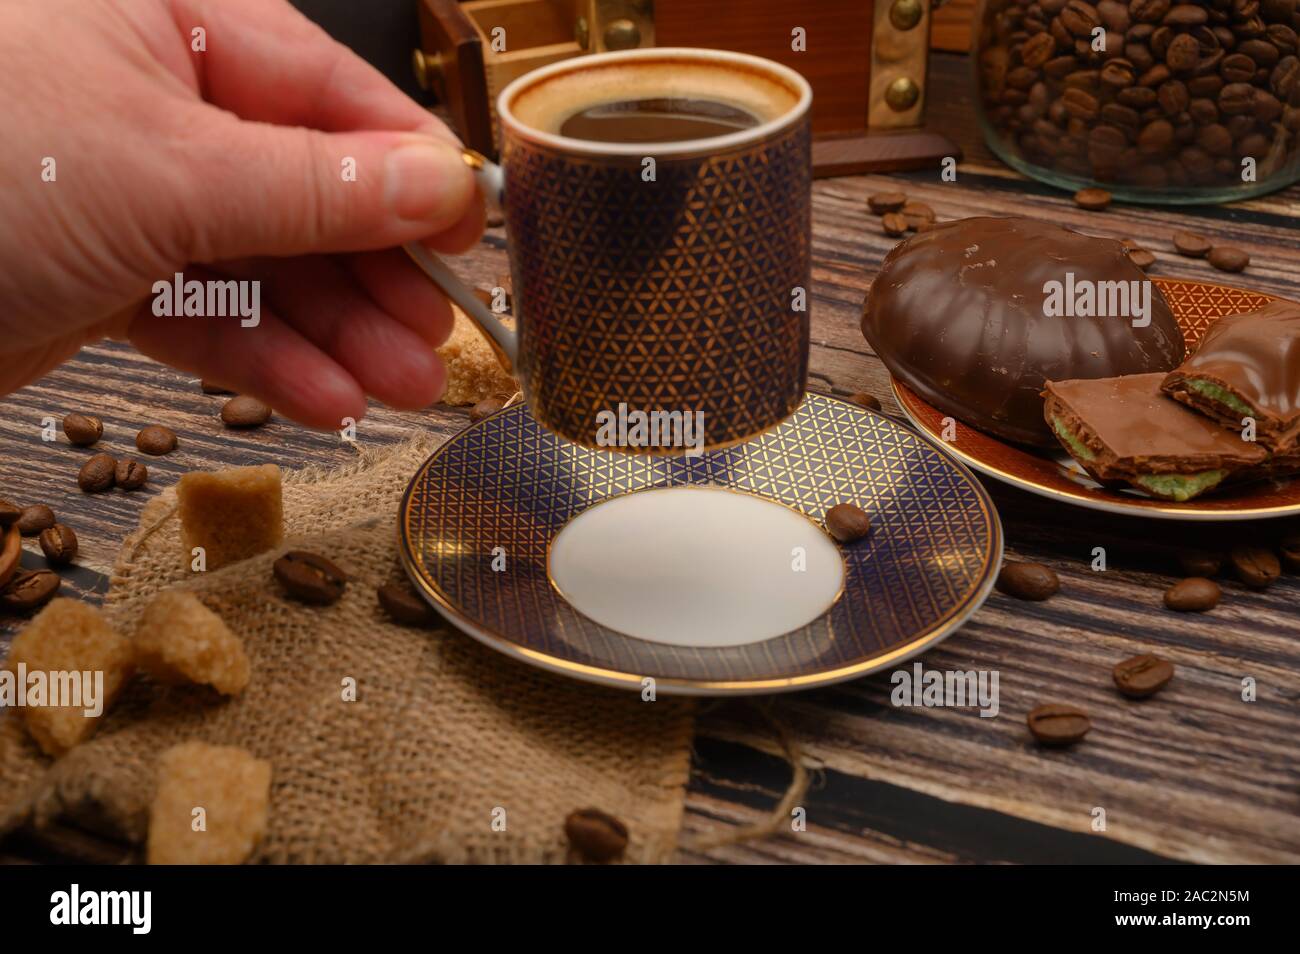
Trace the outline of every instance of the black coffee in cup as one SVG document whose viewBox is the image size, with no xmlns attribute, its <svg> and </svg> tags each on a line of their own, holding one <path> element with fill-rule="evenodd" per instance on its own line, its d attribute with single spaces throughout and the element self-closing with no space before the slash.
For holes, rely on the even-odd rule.
<svg viewBox="0 0 1300 954">
<path fill-rule="evenodd" d="M 720 136 L 759 125 L 760 119 L 752 113 L 736 106 L 706 99 L 661 97 L 601 103 L 586 107 L 563 121 L 558 132 L 567 137 L 599 142 L 624 143 L 681 142 Z"/>
</svg>

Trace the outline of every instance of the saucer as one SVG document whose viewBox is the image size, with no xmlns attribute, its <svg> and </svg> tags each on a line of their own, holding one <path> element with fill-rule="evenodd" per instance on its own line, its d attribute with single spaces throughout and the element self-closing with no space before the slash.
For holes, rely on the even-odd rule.
<svg viewBox="0 0 1300 954">
<path fill-rule="evenodd" d="M 811 394 L 788 420 L 746 444 L 689 458 L 629 455 L 575 446 L 541 429 L 522 404 L 506 408 L 450 438 L 422 465 L 405 493 L 398 521 L 403 564 L 416 587 L 452 624 L 487 645 L 527 663 L 583 680 L 640 691 L 652 680 L 657 693 L 706 695 L 771 693 L 829 685 L 896 665 L 945 639 L 979 608 L 992 587 L 1002 555 L 1002 533 L 995 507 L 977 478 L 928 439 L 853 403 Z M 871 533 L 857 544 L 837 545 L 821 527 L 827 509 L 841 502 L 853 502 L 870 513 Z"/>
<path fill-rule="evenodd" d="M 955 440 L 941 443 L 951 453 L 977 471 L 1040 496 L 1086 508 L 1150 518 L 1209 521 L 1260 519 L 1300 514 L 1300 479 L 1264 480 L 1246 483 L 1182 503 L 1153 498 L 1132 489 L 1107 489 L 1093 480 L 1064 450 L 1053 451 L 1011 444 L 957 421 Z M 1211 325 L 1223 316 L 1254 310 L 1272 300 L 1274 296 L 1216 284 L 1161 278 L 1152 278 L 1165 297 L 1182 330 L 1189 354 Z M 918 429 L 938 441 L 943 431 L 945 415 L 896 379 L 891 379 L 894 395 L 905 414 Z"/>
</svg>

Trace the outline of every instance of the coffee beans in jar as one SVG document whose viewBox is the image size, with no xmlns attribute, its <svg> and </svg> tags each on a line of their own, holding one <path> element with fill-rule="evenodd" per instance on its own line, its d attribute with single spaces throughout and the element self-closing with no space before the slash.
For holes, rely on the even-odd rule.
<svg viewBox="0 0 1300 954">
<path fill-rule="evenodd" d="M 1100 184 L 1120 196 L 1139 199 L 1226 198 L 1269 191 L 1300 179 L 1300 0 L 1066 0 L 983 0 L 978 22 L 975 67 L 985 131 L 995 151 L 1024 170 L 1060 185 Z"/>
</svg>

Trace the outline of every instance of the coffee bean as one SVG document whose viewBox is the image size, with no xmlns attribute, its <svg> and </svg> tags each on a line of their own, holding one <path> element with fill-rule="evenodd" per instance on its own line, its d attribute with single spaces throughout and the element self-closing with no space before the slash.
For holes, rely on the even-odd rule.
<svg viewBox="0 0 1300 954">
<path fill-rule="evenodd" d="M 234 391 L 222 385 L 206 380 L 200 380 L 200 386 L 202 391 L 207 394 L 216 395 L 234 395 Z"/>
<path fill-rule="evenodd" d="M 1251 38 L 1240 43 L 1237 48 L 1238 52 L 1251 58 L 1259 66 L 1266 69 L 1273 67 L 1279 60 L 1280 54 L 1276 46 L 1264 39 L 1258 38 Z"/>
<path fill-rule="evenodd" d="M 1163 17 L 1162 22 L 1167 25 L 1181 27 L 1191 27 L 1205 24 L 1208 20 L 1208 13 L 1203 7 L 1191 4 L 1179 4 L 1172 7 L 1168 13 Z"/>
<path fill-rule="evenodd" d="M 1126 249 L 1130 261 L 1138 267 L 1145 270 L 1155 264 L 1157 260 L 1155 255 L 1147 249 L 1134 245 L 1136 246 Z"/>
<path fill-rule="evenodd" d="M 921 202 L 907 202 L 901 211 L 909 229 L 917 230 L 922 223 L 929 224 L 934 222 L 936 217 L 932 208 Z"/>
<path fill-rule="evenodd" d="M 1174 140 L 1173 125 L 1164 119 L 1157 119 L 1147 124 L 1140 132 L 1137 139 L 1137 145 L 1140 152 L 1149 156 L 1159 155 L 1167 152 Z"/>
<path fill-rule="evenodd" d="M 78 476 L 78 484 L 85 493 L 98 493 L 106 491 L 112 488 L 115 482 L 116 460 L 110 455 L 106 453 L 99 453 L 89 458 L 80 469 Z"/>
<path fill-rule="evenodd" d="M 289 595 L 302 602 L 318 605 L 330 605 L 342 597 L 347 581 L 346 574 L 324 556 L 304 551 L 288 551 L 273 563 L 273 574 Z"/>
<path fill-rule="evenodd" d="M 997 588 L 1004 593 L 1023 600 L 1038 601 L 1045 600 L 1058 591 L 1060 584 L 1057 574 L 1050 568 L 1042 564 L 1022 562 L 1005 562 L 1000 570 L 996 584 Z"/>
<path fill-rule="evenodd" d="M 880 401 L 875 396 L 865 392 L 857 392 L 850 396 L 849 400 L 865 408 L 877 411 L 880 411 L 882 406 Z"/>
<path fill-rule="evenodd" d="M 427 626 L 436 622 L 437 617 L 430 605 L 414 593 L 406 586 L 398 584 L 386 584 L 377 588 L 377 600 L 389 617 L 400 624 L 414 626 Z"/>
<path fill-rule="evenodd" d="M 1213 581 L 1201 576 L 1190 576 L 1175 584 L 1166 591 L 1163 598 L 1164 604 L 1168 609 L 1180 612 L 1203 612 L 1215 608 L 1221 597 L 1221 588 Z"/>
<path fill-rule="evenodd" d="M 1118 127 L 1107 125 L 1102 125 L 1093 129 L 1089 136 L 1088 149 L 1089 158 L 1095 166 L 1109 165 L 1121 161 L 1124 153 L 1128 146 L 1128 139 Z M 1115 104 L 1108 104 L 1107 109 L 1121 110 L 1126 108 Z"/>
<path fill-rule="evenodd" d="M 1123 695 L 1132 698 L 1147 698 L 1162 689 L 1174 677 L 1174 664 L 1154 655 L 1144 654 L 1121 661 L 1114 667 L 1112 675 L 1116 686 Z"/>
<path fill-rule="evenodd" d="M 1280 61 L 1270 74 L 1270 86 L 1273 92 L 1278 96 L 1289 101 L 1300 84 L 1300 59 L 1295 56 L 1288 56 Z"/>
<path fill-rule="evenodd" d="M 54 565 L 65 565 L 71 563 L 77 554 L 78 542 L 75 532 L 68 526 L 61 524 L 57 524 L 39 533 L 39 543 L 48 561 Z"/>
<path fill-rule="evenodd" d="M 148 470 L 146 465 L 132 459 L 123 458 L 117 462 L 115 470 L 115 480 L 116 486 L 125 491 L 135 490 L 144 485 L 148 478 Z"/>
<path fill-rule="evenodd" d="M 1179 254 L 1189 257 L 1200 258 L 1205 257 L 1213 246 L 1206 238 L 1197 234 L 1185 231 L 1175 232 L 1172 239 L 1174 247 Z"/>
<path fill-rule="evenodd" d="M 1103 189 L 1097 188 L 1087 188 L 1077 191 L 1074 195 L 1074 202 L 1083 209 L 1091 211 L 1103 211 L 1111 204 L 1112 198 L 1111 193 Z"/>
<path fill-rule="evenodd" d="M 1268 26 L 1266 30 L 1266 35 L 1269 42 L 1278 49 L 1280 54 L 1293 54 L 1300 48 L 1300 35 L 1293 28 L 1282 23 L 1276 23 Z"/>
<path fill-rule="evenodd" d="M 1211 577 L 1218 573 L 1222 566 L 1223 560 L 1223 553 L 1201 550 L 1185 550 L 1177 553 L 1177 560 L 1184 576 L 1191 577 Z"/>
<path fill-rule="evenodd" d="M 1300 573 L 1300 532 L 1283 538 L 1279 544 L 1279 552 L 1282 563 L 1289 573 Z"/>
<path fill-rule="evenodd" d="M 1189 34 L 1184 33 L 1172 38 L 1168 47 L 1165 57 L 1165 62 L 1170 69 L 1177 73 L 1188 72 L 1196 67 L 1200 59 L 1200 48 L 1196 39 Z"/>
<path fill-rule="evenodd" d="M 1131 0 L 1129 7 L 1130 13 L 1133 18 L 1141 23 L 1160 23 L 1171 8 L 1170 0 Z"/>
<path fill-rule="evenodd" d="M 1198 133 L 1197 140 L 1198 144 L 1210 154 L 1221 156 L 1228 154 L 1232 150 L 1233 142 L 1231 133 L 1221 124 L 1215 123 L 1205 127 Z"/>
<path fill-rule="evenodd" d="M 12 526 L 0 533 L 0 589 L 9 582 L 20 567 L 23 552 L 21 534 L 15 526 Z"/>
<path fill-rule="evenodd" d="M 1157 102 L 1157 92 L 1149 87 L 1139 87 L 1135 86 L 1118 91 L 1115 99 L 1121 104 L 1136 110 L 1144 110 L 1153 107 Z"/>
<path fill-rule="evenodd" d="M 50 527 L 54 526 L 56 522 L 55 514 L 48 506 L 41 504 L 24 507 L 15 523 L 23 536 L 33 536 Z"/>
<path fill-rule="evenodd" d="M 1048 78 L 1060 80 L 1073 71 L 1077 65 L 1075 57 L 1071 55 L 1067 55 L 1050 59 L 1042 68 L 1043 72 Z"/>
<path fill-rule="evenodd" d="M 840 503 L 829 509 L 825 516 L 825 524 L 829 533 L 840 543 L 853 543 L 867 536 L 870 530 L 870 517 L 865 511 L 851 503 Z"/>
<path fill-rule="evenodd" d="M 1059 15 L 1063 25 L 1073 36 L 1083 38 L 1091 38 L 1092 30 L 1101 25 L 1101 19 L 1097 9 L 1085 0 L 1069 0 Z"/>
<path fill-rule="evenodd" d="M 1217 107 L 1212 99 L 1206 98 L 1198 98 L 1190 100 L 1188 111 L 1192 120 L 1202 126 L 1215 123 L 1219 115 Z"/>
<path fill-rule="evenodd" d="M 882 227 L 885 234 L 892 237 L 899 237 L 905 234 L 908 230 L 908 224 L 906 219 L 899 213 L 886 213 L 882 218 Z"/>
<path fill-rule="evenodd" d="M 1218 97 L 1218 106 L 1222 114 L 1231 116 L 1253 112 L 1254 107 L 1255 87 L 1243 82 L 1233 82 L 1224 86 Z"/>
<path fill-rule="evenodd" d="M 52 599 L 61 585 L 61 580 L 58 574 L 52 571 L 43 569 L 34 571 L 18 570 L 6 586 L 0 589 L 0 607 L 11 612 L 26 613 L 41 607 Z"/>
<path fill-rule="evenodd" d="M 1155 59 L 1148 47 L 1136 42 L 1127 42 L 1123 51 L 1124 57 L 1134 64 L 1135 68 L 1140 72 L 1150 69 L 1155 63 Z"/>
<path fill-rule="evenodd" d="M 1032 735 L 1041 743 L 1047 745 L 1068 745 L 1078 742 L 1087 734 L 1091 727 L 1090 721 L 1085 711 L 1072 706 L 1060 704 L 1043 704 L 1032 709 L 1027 716 L 1027 724 Z"/>
<path fill-rule="evenodd" d="M 1279 559 L 1273 551 L 1264 547 L 1246 544 L 1233 547 L 1229 552 L 1229 561 L 1239 580 L 1248 587 L 1262 589 L 1269 586 L 1279 578 L 1281 571 Z"/>
<path fill-rule="evenodd" d="M 1026 66 L 1035 69 L 1043 66 L 1052 55 L 1056 47 L 1056 40 L 1049 33 L 1040 33 L 1026 41 L 1021 50 L 1021 59 Z"/>
<path fill-rule="evenodd" d="M 572 812 L 565 820 L 564 829 L 571 847 L 584 860 L 596 863 L 607 863 L 622 857 L 626 850 L 629 840 L 629 833 L 626 825 L 616 818 L 598 809 L 588 808 Z"/>
<path fill-rule="evenodd" d="M 1255 62 L 1248 56 L 1238 53 L 1234 53 L 1224 57 L 1219 66 L 1219 72 L 1225 84 L 1249 83 L 1253 78 L 1257 68 Z"/>
<path fill-rule="evenodd" d="M 490 396 L 476 403 L 469 412 L 469 418 L 472 424 L 478 422 L 502 409 L 506 400 L 499 396 Z"/>
<path fill-rule="evenodd" d="M 1209 251 L 1207 258 L 1210 264 L 1215 268 L 1222 271 L 1233 273 L 1238 273 L 1244 270 L 1250 264 L 1250 256 L 1243 250 L 1231 247 L 1214 247 Z"/>
<path fill-rule="evenodd" d="M 1117 58 L 1106 63 L 1100 71 L 1099 78 L 1102 84 L 1119 89 L 1132 86 L 1137 77 L 1137 72 L 1133 64 L 1129 61 L 1121 58 Z"/>
<path fill-rule="evenodd" d="M 899 212 L 907 202 L 906 194 L 899 192 L 875 193 L 868 197 L 868 206 L 873 213 L 880 215 L 889 212 Z"/>
<path fill-rule="evenodd" d="M 230 429 L 247 429 L 259 427 L 267 423 L 272 415 L 272 409 L 267 405 L 253 398 L 245 396 L 237 396 L 226 402 L 221 411 L 220 415 L 223 422 Z"/>
<path fill-rule="evenodd" d="M 0 529 L 6 529 L 16 523 L 22 514 L 22 508 L 21 508 L 7 500 L 0 499 Z"/>
<path fill-rule="evenodd" d="M 103 429 L 102 421 L 97 417 L 75 413 L 70 413 L 64 417 L 62 424 L 65 435 L 73 446 L 91 446 L 102 437 Z"/>
<path fill-rule="evenodd" d="M 1073 88 L 1065 90 L 1062 100 L 1069 115 L 1083 121 L 1089 121 L 1097 118 L 1100 108 L 1100 103 L 1096 96 L 1082 89 Z"/>
<path fill-rule="evenodd" d="M 1122 33 L 1126 32 L 1131 25 L 1131 18 L 1127 4 L 1116 0 L 1100 0 L 1096 6 L 1099 17 L 1107 30 Z"/>
<path fill-rule="evenodd" d="M 1187 81 L 1189 92 L 1193 97 L 1217 97 L 1225 84 L 1224 80 L 1216 75 L 1196 76 Z"/>
<path fill-rule="evenodd" d="M 1157 95 L 1159 105 L 1168 116 L 1175 117 L 1187 110 L 1190 100 L 1186 85 L 1182 82 L 1177 80 L 1171 80 L 1164 83 L 1158 88 Z"/>
<path fill-rule="evenodd" d="M 149 425 L 139 431 L 136 437 L 136 446 L 141 452 L 154 456 L 160 456 L 169 453 L 177 447 L 177 435 L 169 428 L 159 425 Z"/>
</svg>

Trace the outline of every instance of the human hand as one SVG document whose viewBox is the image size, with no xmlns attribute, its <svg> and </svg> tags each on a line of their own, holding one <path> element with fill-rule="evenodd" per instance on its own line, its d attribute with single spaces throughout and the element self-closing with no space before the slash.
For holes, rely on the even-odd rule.
<svg viewBox="0 0 1300 954">
<path fill-rule="evenodd" d="M 364 62 L 280 0 L 9 0 L 0 7 L 0 102 L 7 104 L 0 153 L 0 302 L 0 394 L 22 387 L 100 336 L 126 337 L 145 354 L 260 399 L 308 425 L 337 429 L 344 417 L 362 418 L 368 393 L 398 408 L 422 408 L 441 396 L 446 374 L 433 350 L 451 331 L 450 306 L 395 246 L 416 240 L 442 252 L 464 251 L 483 231 L 483 206 L 451 132 Z M 261 322 L 245 328 L 237 317 L 155 317 L 153 285 L 180 272 L 188 279 L 261 280 Z M 192 50 L 195 28 L 202 28 L 206 51 Z M 343 175 L 348 157 L 355 161 L 355 182 Z"/>
</svg>

